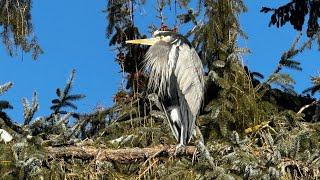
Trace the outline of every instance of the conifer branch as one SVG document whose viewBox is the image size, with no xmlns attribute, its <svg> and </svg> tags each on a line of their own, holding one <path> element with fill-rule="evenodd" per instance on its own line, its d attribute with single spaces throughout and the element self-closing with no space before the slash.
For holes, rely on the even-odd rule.
<svg viewBox="0 0 320 180">
<path fill-rule="evenodd" d="M 8 82 L 0 86 L 0 94 L 3 94 L 9 90 L 13 85 L 13 83 L 12 82 Z"/>
<path fill-rule="evenodd" d="M 8 127 L 17 133 L 22 134 L 23 134 L 23 128 L 22 130 L 21 126 L 18 125 L 12 122 L 12 121 L 7 115 L 5 112 L 1 112 L 0 110 L 0 126 L 3 126 Z"/>
<path fill-rule="evenodd" d="M 320 90 L 320 77 L 318 76 L 313 76 L 315 77 L 311 77 L 311 79 L 313 86 L 306 89 L 301 93 L 306 93 L 311 92 L 312 96 L 313 95 Z"/>
<path fill-rule="evenodd" d="M 58 113 L 62 114 L 66 114 L 67 112 L 63 110 L 60 110 L 64 107 L 69 107 L 73 109 L 77 109 L 77 106 L 71 102 L 76 101 L 85 98 L 85 95 L 81 94 L 78 94 L 70 95 L 73 82 L 75 74 L 75 70 L 74 69 L 71 73 L 70 77 L 65 86 L 62 92 L 60 88 L 57 88 L 56 93 L 56 94 L 58 97 L 57 99 L 53 99 L 52 102 L 53 105 L 49 108 L 54 111 L 53 114 L 57 114 Z"/>
<path fill-rule="evenodd" d="M 32 100 L 32 104 L 30 105 L 27 99 L 25 98 L 22 99 L 22 101 L 24 109 L 24 125 L 28 125 L 31 121 L 39 107 L 39 104 L 37 98 L 37 94 L 38 93 L 34 92 Z"/>
<path fill-rule="evenodd" d="M 311 49 L 311 44 L 314 39 L 314 37 L 309 39 L 305 42 L 299 47 L 297 47 L 297 46 L 300 41 L 302 34 L 300 33 L 292 43 L 292 44 L 289 49 L 282 54 L 280 59 L 274 71 L 273 72 L 265 82 L 260 84 L 255 88 L 257 93 L 262 87 L 267 87 L 267 85 L 273 84 L 273 83 L 278 85 L 288 92 L 294 93 L 293 89 L 293 85 L 295 82 L 291 77 L 289 74 L 286 74 L 279 72 L 285 67 L 289 69 L 297 70 L 301 71 L 302 69 L 300 65 L 301 63 L 292 59 L 300 53 L 301 53 L 307 48 Z"/>
</svg>

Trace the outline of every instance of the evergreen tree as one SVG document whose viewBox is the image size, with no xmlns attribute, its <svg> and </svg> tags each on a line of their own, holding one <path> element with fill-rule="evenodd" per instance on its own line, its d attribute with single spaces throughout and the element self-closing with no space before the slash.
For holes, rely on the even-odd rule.
<svg viewBox="0 0 320 180">
<path fill-rule="evenodd" d="M 126 40 L 146 37 L 136 24 L 138 14 L 135 7 L 145 5 L 146 1 L 134 0 L 109 0 L 105 11 L 108 23 L 106 33 L 109 43 L 116 51 L 116 59 L 126 81 L 126 87 L 122 86 L 116 95 L 114 105 L 109 108 L 99 108 L 89 113 L 74 112 L 77 108 L 75 101 L 85 97 L 81 94 L 71 94 L 75 72 L 71 73 L 70 77 L 63 89 L 56 88 L 57 98 L 52 100 L 51 113 L 47 116 L 34 117 L 39 107 L 36 93 L 34 93 L 31 103 L 25 98 L 21 101 L 24 108 L 23 125 L 16 124 L 5 114 L 4 110 L 11 107 L 9 101 L 0 101 L 0 128 L 4 128 L 14 135 L 14 141 L 7 144 L 0 144 L 0 178 L 39 179 L 49 178 L 54 179 L 263 179 L 312 179 L 319 177 L 319 123 L 313 123 L 319 120 L 319 111 L 318 101 L 308 96 L 303 96 L 293 93 L 293 80 L 290 75 L 282 72 L 283 68 L 302 70 L 298 61 L 294 57 L 310 46 L 313 37 L 298 47 L 300 36 L 295 40 L 290 48 L 283 53 L 275 70 L 263 80 L 263 75 L 252 71 L 242 63 L 242 54 L 249 53 L 249 49 L 238 47 L 237 39 L 246 37 L 241 28 L 238 19 L 239 14 L 247 10 L 242 0 L 216 0 L 212 1 L 198 0 L 195 8 L 189 0 L 158 0 L 152 3 L 157 7 L 157 16 L 159 27 L 150 25 L 150 32 L 156 29 L 167 30 L 176 30 L 182 27 L 191 27 L 184 35 L 190 40 L 202 59 L 207 71 L 205 75 L 207 92 L 203 109 L 197 121 L 196 136 L 186 148 L 185 154 L 174 156 L 175 140 L 172 136 L 163 105 L 158 96 L 146 91 L 147 73 L 142 71 L 142 60 L 149 47 L 126 45 Z M 13 25 L 21 18 L 9 18 L 11 24 L 0 25 L 8 27 L 13 37 L 17 37 L 19 41 L 15 45 L 21 47 L 26 44 L 31 47 L 31 33 L 20 34 L 15 28 L 26 28 Z M 30 1 L 8 1 L 2 1 L 13 7 L 28 7 L 27 24 L 31 25 Z M 175 12 L 175 27 L 168 27 L 166 19 L 165 8 Z M 305 91 L 313 94 L 319 90 L 319 78 L 313 77 L 314 86 Z M 0 94 L 8 90 L 13 84 L 8 83 L 0 87 Z M 293 0 L 290 5 L 297 7 L 303 3 Z M 274 84 L 279 85 L 283 90 L 272 88 Z M 273 10 L 279 14 L 280 10 Z M 269 8 L 262 11 L 271 11 Z"/>
<path fill-rule="evenodd" d="M 21 48 L 25 52 L 32 52 L 33 59 L 37 59 L 38 56 L 43 53 L 43 52 L 37 41 L 37 39 L 33 32 L 32 15 L 31 10 L 32 4 L 32 0 L 0 0 L 0 27 L 2 27 L 1 38 L 10 56 L 16 55 L 16 49 Z"/>
</svg>

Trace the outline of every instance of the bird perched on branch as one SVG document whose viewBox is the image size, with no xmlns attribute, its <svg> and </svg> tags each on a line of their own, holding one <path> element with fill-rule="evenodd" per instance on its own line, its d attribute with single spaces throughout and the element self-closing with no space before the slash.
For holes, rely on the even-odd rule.
<svg viewBox="0 0 320 180">
<path fill-rule="evenodd" d="M 157 92 L 160 97 L 168 99 L 169 103 L 165 109 L 169 115 L 169 124 L 174 136 L 179 143 L 177 148 L 184 147 L 190 140 L 192 136 L 195 124 L 196 117 L 198 116 L 204 96 L 204 81 L 203 74 L 204 70 L 201 60 L 195 50 L 190 43 L 187 38 L 172 31 L 158 31 L 158 30 L 153 33 L 153 38 L 147 39 L 128 40 L 126 43 L 146 45 L 150 45 L 150 47 L 146 54 L 144 62 L 144 69 L 149 75 L 149 79 L 148 88 L 154 92 Z"/>
</svg>

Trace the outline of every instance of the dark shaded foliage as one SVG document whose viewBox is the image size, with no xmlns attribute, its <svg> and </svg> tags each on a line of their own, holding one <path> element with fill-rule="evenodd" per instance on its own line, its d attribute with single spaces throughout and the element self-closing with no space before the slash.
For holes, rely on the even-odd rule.
<svg viewBox="0 0 320 180">
<path fill-rule="evenodd" d="M 255 88 L 259 83 L 260 85 L 260 83 L 259 79 L 263 79 L 264 77 L 261 73 L 257 72 L 252 72 L 247 68 L 249 67 L 245 66 L 244 67 L 245 72 L 249 75 L 253 85 Z"/>
<path fill-rule="evenodd" d="M 315 85 L 315 86 L 308 88 L 302 92 L 305 93 L 311 92 L 312 96 L 313 95 L 318 91 L 320 90 L 320 85 Z"/>
<path fill-rule="evenodd" d="M 18 125 L 14 123 L 10 117 L 4 112 L 0 111 L 0 128 L 3 128 L 8 127 L 14 131 L 21 134 L 23 133 L 23 129 Z"/>
<path fill-rule="evenodd" d="M 277 106 L 282 110 L 291 110 L 297 112 L 303 105 L 310 104 L 314 101 L 316 100 L 316 99 L 310 96 L 296 95 L 289 93 L 284 92 L 278 89 L 270 89 L 270 91 L 268 91 L 264 94 L 263 99 Z M 310 109 L 310 112 L 308 113 L 314 113 L 314 109 Z M 307 116 L 306 119 L 310 119 L 310 115 L 309 118 Z"/>
<path fill-rule="evenodd" d="M 2 111 L 6 109 L 13 109 L 13 108 L 8 101 L 1 100 L 0 103 L 0 111 Z"/>
<path fill-rule="evenodd" d="M 276 25 L 277 27 L 281 27 L 287 23 L 288 21 L 293 26 L 295 30 L 302 31 L 303 26 L 305 22 L 306 17 L 309 13 L 308 20 L 307 37 L 311 37 L 317 33 L 319 28 L 318 19 L 320 16 L 320 2 L 317 0 L 291 0 L 290 2 L 284 5 L 277 8 L 262 7 L 261 12 L 266 13 L 272 12 L 271 18 L 270 21 L 270 25 Z"/>
<path fill-rule="evenodd" d="M 196 26 L 197 24 L 196 16 L 198 16 L 197 12 L 196 14 L 192 9 L 189 9 L 186 14 L 181 14 L 176 17 L 180 20 L 180 23 L 187 23 L 191 22 L 195 24 Z"/>
<path fill-rule="evenodd" d="M 309 92 L 313 95 L 320 90 L 320 77 L 318 76 L 314 77 L 311 77 L 311 80 L 313 84 L 313 86 L 308 88 L 307 89 L 302 92 L 304 93 L 309 93 Z"/>
</svg>

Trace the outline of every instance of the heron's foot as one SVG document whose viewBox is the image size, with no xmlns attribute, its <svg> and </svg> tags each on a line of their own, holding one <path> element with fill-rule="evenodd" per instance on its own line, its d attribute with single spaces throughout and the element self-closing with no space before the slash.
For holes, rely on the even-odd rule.
<svg viewBox="0 0 320 180">
<path fill-rule="evenodd" d="M 184 144 L 180 143 L 176 146 L 175 151 L 174 156 L 175 154 L 175 156 L 183 154 L 186 152 L 186 146 Z"/>
</svg>

